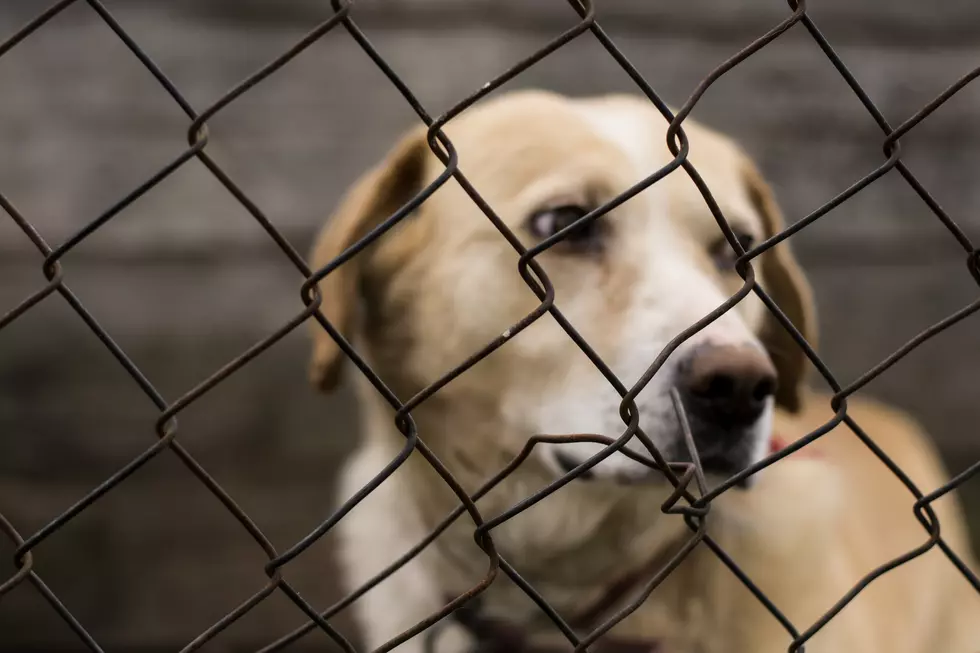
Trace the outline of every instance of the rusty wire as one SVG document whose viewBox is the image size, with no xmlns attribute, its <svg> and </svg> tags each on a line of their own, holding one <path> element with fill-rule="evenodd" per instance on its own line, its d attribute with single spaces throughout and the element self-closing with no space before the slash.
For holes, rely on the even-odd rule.
<svg viewBox="0 0 980 653">
<path fill-rule="evenodd" d="M 0 530 L 14 544 L 16 573 L 0 582 L 0 597 L 26 582 L 32 584 L 91 652 L 103 650 L 44 582 L 34 564 L 32 550 L 162 452 L 169 449 L 225 507 L 266 555 L 267 584 L 184 647 L 185 652 L 197 650 L 273 593 L 282 592 L 309 618 L 307 624 L 261 648 L 260 653 L 279 651 L 319 627 L 343 651 L 355 651 L 352 645 L 328 621 L 417 555 L 465 513 L 473 521 L 475 540 L 487 555 L 487 572 L 478 584 L 377 650 L 386 651 L 426 630 L 479 595 L 501 570 L 525 591 L 577 651 L 583 651 L 639 605 L 697 544 L 704 543 L 737 577 L 793 637 L 788 651 L 803 651 L 806 642 L 876 578 L 937 546 L 979 592 L 980 580 L 944 542 L 931 504 L 980 471 L 980 460 L 942 486 L 925 495 L 847 412 L 847 398 L 929 339 L 980 309 L 980 298 L 930 327 L 844 388 L 755 279 L 752 262 L 759 255 L 808 226 L 895 168 L 964 250 L 967 271 L 980 285 L 980 252 L 902 161 L 899 139 L 980 74 L 978 66 L 897 127 L 892 128 L 808 15 L 804 0 L 790 0 L 786 18 L 715 69 L 697 87 L 675 115 L 598 24 L 591 0 L 566 0 L 578 22 L 543 47 L 487 83 L 440 116 L 432 117 L 353 21 L 352 0 L 331 0 L 332 13 L 296 44 L 199 112 L 191 105 L 99 0 L 60 0 L 0 44 L 0 58 L 73 3 L 88 4 L 188 116 L 187 150 L 61 244 L 51 247 L 2 192 L 0 206 L 40 251 L 45 285 L 0 317 L 0 330 L 57 292 L 110 352 L 160 412 L 154 425 L 157 441 L 37 532 L 25 537 L 1 514 Z M 192 158 L 197 159 L 254 218 L 304 278 L 299 287 L 302 304 L 293 318 L 174 401 L 165 399 L 69 288 L 61 258 Z M 207 121 L 327 33 L 342 28 L 378 66 L 428 128 L 428 145 L 445 166 L 438 178 L 358 242 L 321 269 L 313 270 L 253 201 L 207 153 Z M 178 441 L 178 414 L 309 319 L 317 320 L 396 412 L 395 423 L 406 439 L 401 452 L 369 483 L 303 539 L 280 553 L 252 520 Z M 669 122 L 667 145 L 674 159 L 617 197 L 530 249 L 526 249 L 463 175 L 454 147 L 441 128 L 465 110 L 564 45 L 587 34 L 595 38 Z M 519 273 L 541 302 L 537 308 L 430 386 L 405 401 L 399 399 L 321 313 L 317 283 L 383 235 L 453 177 L 519 255 Z M 833 199 L 749 251 L 744 251 L 689 157 L 683 122 L 713 82 L 790 29 L 806 30 L 882 130 L 884 162 Z M 870 572 L 813 624 L 793 625 L 704 530 L 704 520 L 714 499 L 744 479 L 809 444 L 843 422 L 906 487 L 914 499 L 913 511 L 928 537 L 922 545 Z M 535 258 L 586 222 L 593 221 L 680 168 L 692 179 L 738 258 L 736 269 L 745 282 L 726 302 L 672 340 L 633 387 L 626 387 L 555 306 L 554 288 Z M 689 433 L 687 439 L 693 463 L 668 463 L 639 426 L 635 399 L 675 348 L 751 293 L 756 294 L 798 344 L 832 390 L 833 418 L 813 432 L 707 492 Z M 560 488 L 617 450 L 663 472 L 675 491 L 661 507 L 663 512 L 684 515 L 692 534 L 674 555 L 650 574 L 634 601 L 604 622 L 590 624 L 585 633 L 566 622 L 494 548 L 492 529 Z M 622 397 L 623 434 L 614 439 L 591 436 L 535 436 L 514 460 L 473 494 L 467 494 L 419 437 L 410 411 L 545 314 L 551 315 Z M 415 452 L 423 456 L 458 497 L 460 504 L 429 535 L 366 584 L 327 609 L 317 609 L 301 597 L 282 576 L 282 568 L 320 538 Z M 539 492 L 490 520 L 484 520 L 474 503 L 523 462 L 537 444 L 589 440 L 607 445 L 597 454 Z M 644 445 L 648 455 L 639 455 L 623 447 L 634 437 Z M 683 408 L 675 394 L 674 406 L 686 431 Z M 696 482 L 697 497 L 688 487 Z"/>
</svg>

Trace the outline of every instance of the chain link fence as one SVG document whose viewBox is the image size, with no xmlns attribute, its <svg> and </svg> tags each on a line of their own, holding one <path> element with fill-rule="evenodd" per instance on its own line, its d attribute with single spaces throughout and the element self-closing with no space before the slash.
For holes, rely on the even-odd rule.
<svg viewBox="0 0 980 653">
<path fill-rule="evenodd" d="M 16 573 L 0 582 L 0 597 L 30 584 L 70 627 L 88 650 L 104 650 L 43 579 L 32 552 L 107 494 L 125 487 L 126 480 L 152 459 L 168 450 L 219 500 L 266 556 L 266 585 L 186 645 L 182 651 L 196 651 L 276 592 L 286 596 L 307 619 L 306 625 L 269 643 L 262 652 L 281 651 L 314 630 L 321 630 L 343 651 L 356 649 L 331 623 L 332 618 L 411 560 L 458 518 L 472 519 L 476 541 L 488 556 L 488 573 L 478 584 L 381 648 L 386 651 L 425 631 L 437 634 L 439 621 L 476 598 L 501 572 L 519 585 L 577 650 L 584 650 L 635 608 L 699 543 L 711 549 L 739 578 L 792 637 L 791 651 L 803 650 L 805 643 L 875 579 L 938 546 L 978 592 L 980 580 L 944 542 L 932 503 L 969 480 L 980 467 L 979 461 L 939 488 L 919 489 L 847 412 L 847 399 L 926 341 L 980 309 L 978 299 L 926 329 L 853 382 L 844 387 L 755 280 L 753 261 L 761 254 L 810 225 L 893 169 L 903 178 L 963 250 L 966 272 L 980 285 L 980 254 L 969 238 L 902 161 L 900 139 L 980 74 L 978 67 L 896 127 L 885 118 L 813 21 L 803 0 L 790 0 L 785 19 L 712 71 L 676 112 L 672 112 L 601 27 L 591 1 L 568 0 L 570 16 L 578 22 L 538 51 L 486 83 L 440 116 L 432 116 L 357 26 L 353 1 L 332 0 L 332 13 L 296 44 L 205 108 L 194 107 L 99 0 L 61 0 L 0 44 L 1 58 L 72 4 L 87 4 L 166 91 L 187 117 L 187 147 L 182 153 L 61 244 L 49 244 L 25 215 L 0 193 L 0 206 L 37 249 L 45 283 L 0 318 L 0 331 L 53 295 L 59 295 L 102 343 L 128 375 L 160 411 L 155 423 L 157 441 L 38 531 L 25 534 L 0 513 L 0 529 L 14 544 Z M 174 401 L 167 401 L 70 288 L 71 272 L 61 259 L 150 190 L 195 158 L 244 207 L 302 277 L 295 316 Z M 323 268 L 313 270 L 239 184 L 208 155 L 208 121 L 330 31 L 344 31 L 378 67 L 428 129 L 428 145 L 445 166 L 438 178 L 377 228 Z M 310 319 L 320 323 L 396 412 L 395 423 L 406 439 L 400 454 L 375 479 L 306 536 L 284 551 L 277 550 L 262 530 L 177 439 L 179 414 Z M 474 104 L 572 40 L 594 38 L 669 122 L 667 145 L 674 160 L 611 201 L 581 218 L 575 225 L 527 250 L 464 176 L 452 143 L 440 129 Z M 519 273 L 541 302 L 536 309 L 434 383 L 409 399 L 398 398 L 321 313 L 317 284 L 406 217 L 452 177 L 519 254 Z M 712 83 L 789 30 L 806 30 L 882 131 L 882 163 L 833 199 L 774 236 L 745 252 L 689 158 L 683 123 Z M 925 544 L 871 571 L 813 624 L 792 624 L 705 531 L 705 520 L 713 500 L 746 477 L 801 449 L 843 422 L 909 490 L 916 515 L 929 539 Z M 627 388 L 557 309 L 552 284 L 535 258 L 583 223 L 594 220 L 670 174 L 690 176 L 738 257 L 737 271 L 745 282 L 736 294 L 669 344 L 636 385 Z M 693 464 L 668 463 L 640 429 L 634 400 L 673 349 L 753 292 L 757 295 L 805 353 L 833 393 L 834 418 L 820 428 L 708 492 L 688 432 Z M 683 515 L 692 533 L 678 553 L 662 568 L 651 571 L 641 596 L 624 612 L 583 634 L 566 622 L 495 549 L 492 530 L 549 494 L 634 437 L 646 445 L 648 456 L 638 458 L 663 473 L 676 490 L 662 510 Z M 411 411 L 532 323 L 539 319 L 554 319 L 603 374 L 622 397 L 623 434 L 617 439 L 552 436 L 533 437 L 520 456 L 473 494 L 468 494 L 428 449 L 413 423 Z M 326 609 L 312 605 L 284 578 L 282 569 L 330 530 L 415 451 L 425 458 L 457 496 L 461 504 L 432 533 L 365 585 Z M 538 443 L 587 439 L 607 444 L 605 451 L 511 510 L 488 520 L 481 516 L 475 502 L 517 467 Z M 684 425 L 683 408 L 675 395 L 675 407 Z"/>
</svg>

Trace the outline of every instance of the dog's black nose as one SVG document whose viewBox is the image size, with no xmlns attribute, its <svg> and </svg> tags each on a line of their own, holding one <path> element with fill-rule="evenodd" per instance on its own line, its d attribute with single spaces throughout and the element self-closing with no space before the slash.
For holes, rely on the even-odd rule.
<svg viewBox="0 0 980 653">
<path fill-rule="evenodd" d="M 749 426 L 761 415 L 768 398 L 775 393 L 777 382 L 776 373 L 770 358 L 762 351 L 752 346 L 733 346 L 705 345 L 696 349 L 681 366 L 678 384 L 686 407 L 694 417 L 725 429 L 732 429 Z"/>
</svg>

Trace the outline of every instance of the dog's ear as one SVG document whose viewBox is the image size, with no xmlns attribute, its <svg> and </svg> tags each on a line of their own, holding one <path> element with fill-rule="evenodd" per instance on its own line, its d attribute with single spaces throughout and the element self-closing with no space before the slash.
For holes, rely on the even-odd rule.
<svg viewBox="0 0 980 653">
<path fill-rule="evenodd" d="M 311 258 L 312 269 L 318 270 L 330 262 L 409 201 L 422 189 L 428 150 L 424 129 L 419 128 L 404 136 L 379 165 L 363 175 L 348 191 L 317 237 Z M 322 298 L 320 310 L 345 338 L 349 337 L 355 327 L 360 299 L 360 271 L 368 251 L 359 253 L 323 278 L 318 285 Z M 313 348 L 309 379 L 320 391 L 329 392 L 338 384 L 343 363 L 340 349 L 327 332 L 315 321 L 311 321 L 313 328 Z"/>
<path fill-rule="evenodd" d="M 762 286 L 811 346 L 815 348 L 817 343 L 816 319 L 812 291 L 795 259 L 787 241 L 783 241 L 761 255 Z M 796 412 L 800 409 L 805 382 L 807 358 L 805 354 L 778 320 L 767 311 L 766 323 L 763 328 L 762 339 L 777 370 L 779 382 L 776 403 L 788 411 Z M 759 172 L 750 162 L 744 167 L 744 177 L 750 199 L 764 222 L 767 238 L 779 232 L 783 227 L 783 218 L 772 191 Z"/>
</svg>

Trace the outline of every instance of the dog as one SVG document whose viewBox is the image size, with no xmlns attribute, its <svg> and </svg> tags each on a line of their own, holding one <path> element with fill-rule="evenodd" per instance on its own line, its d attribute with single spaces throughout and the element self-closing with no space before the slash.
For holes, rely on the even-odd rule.
<svg viewBox="0 0 980 653">
<path fill-rule="evenodd" d="M 621 394 L 549 314 L 514 335 L 508 330 L 541 302 L 520 276 L 516 250 L 452 178 L 388 233 L 318 282 L 324 315 L 404 402 L 503 334 L 506 342 L 411 411 L 420 439 L 470 493 L 515 459 L 533 435 L 586 433 L 616 438 L 624 432 Z M 974 653 L 980 649 L 980 597 L 937 547 L 877 579 L 825 625 L 817 622 L 870 571 L 926 543 L 930 537 L 913 513 L 914 496 L 846 425 L 838 427 L 712 500 L 705 530 L 805 638 L 809 652 Z M 735 255 L 692 179 L 678 170 L 536 256 L 554 287 L 555 305 L 627 388 L 637 382 L 670 341 L 742 288 Z M 444 126 L 465 176 L 526 248 L 550 237 L 670 162 L 664 119 L 647 100 L 624 95 L 574 99 L 541 91 L 519 91 L 481 102 Z M 634 400 L 640 429 L 669 461 L 692 461 L 674 397 L 682 404 L 706 481 L 715 485 L 763 459 L 778 441 L 788 444 L 832 421 L 830 398 L 807 388 L 805 354 L 755 295 L 750 295 L 674 349 Z M 603 604 L 617 580 L 651 575 L 692 536 L 683 516 L 660 510 L 674 488 L 635 455 L 647 451 L 636 438 L 548 497 L 492 529 L 495 550 L 559 612 L 588 630 L 599 626 L 642 588 L 635 584 Z M 643 602 L 590 649 L 676 653 L 771 653 L 788 650 L 794 636 L 703 542 Z M 344 586 L 355 590 L 425 537 L 460 501 L 417 451 L 337 524 Z M 352 606 L 366 645 L 375 650 L 448 604 L 487 574 L 488 557 L 473 539 L 475 525 L 465 514 L 416 557 Z M 396 648 L 405 652 L 572 650 L 567 641 L 518 586 L 501 573 L 474 602 Z M 407 133 L 380 164 L 355 183 L 321 231 L 312 254 L 313 268 L 323 267 L 423 190 L 445 170 L 419 129 Z M 748 249 L 782 229 L 782 218 L 772 192 L 750 158 L 731 139 L 691 120 L 684 121 L 690 157 L 742 247 Z M 851 396 L 846 411 L 926 493 L 941 486 L 948 478 L 922 429 L 902 412 Z M 363 375 L 354 375 L 363 433 L 340 481 L 339 498 L 352 497 L 398 455 L 405 442 L 392 409 Z M 602 442 L 539 443 L 523 463 L 476 503 L 485 520 L 501 514 L 603 450 Z M 812 294 L 786 242 L 753 260 L 755 278 L 809 343 L 817 343 Z M 338 386 L 345 357 L 326 331 L 315 324 L 310 379 L 324 393 Z M 945 542 L 972 567 L 966 530 L 955 495 L 933 501 Z"/>
</svg>

